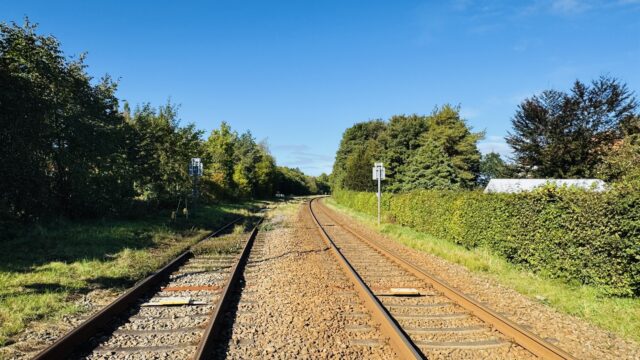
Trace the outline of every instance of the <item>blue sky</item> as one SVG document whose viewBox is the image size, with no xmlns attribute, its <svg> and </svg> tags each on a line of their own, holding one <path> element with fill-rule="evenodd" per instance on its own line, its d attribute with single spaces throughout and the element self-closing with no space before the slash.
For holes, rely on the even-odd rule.
<svg viewBox="0 0 640 360">
<path fill-rule="evenodd" d="M 449 103 L 461 105 L 462 112 L 475 130 L 486 130 L 487 137 L 480 144 L 480 150 L 510 153 L 503 139 L 510 127 L 510 119 L 520 101 L 546 88 L 567 89 L 576 78 L 587 81 L 604 74 L 620 77 L 634 92 L 640 90 L 640 0 L 422 1 L 126 1 L 22 1 L 0 2 L 0 21 L 21 21 L 25 15 L 39 24 L 41 32 L 56 35 L 67 54 L 88 53 L 89 72 L 97 77 L 107 73 L 120 80 L 118 96 L 134 104 L 145 102 L 160 105 L 170 98 L 181 106 L 180 117 L 208 132 L 224 120 L 238 131 L 250 129 L 258 140 L 267 139 L 279 164 L 297 167 L 312 175 L 330 171 L 343 130 L 356 122 L 405 113 L 428 114 L 436 105 Z"/>
</svg>

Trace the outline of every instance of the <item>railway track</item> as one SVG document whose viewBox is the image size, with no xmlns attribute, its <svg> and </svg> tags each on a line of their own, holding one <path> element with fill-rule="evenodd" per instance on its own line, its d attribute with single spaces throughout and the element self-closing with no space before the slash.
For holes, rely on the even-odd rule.
<svg viewBox="0 0 640 360">
<path fill-rule="evenodd" d="M 520 359 L 524 358 L 573 359 L 571 355 L 549 343 L 471 298 L 393 252 L 374 240 L 367 238 L 339 220 L 317 198 L 309 201 L 308 208 L 323 238 L 356 288 L 361 298 L 388 338 L 390 343 L 401 358 L 469 358 Z"/>
<path fill-rule="evenodd" d="M 38 354 L 34 360 L 72 358 L 95 359 L 113 358 L 142 359 L 154 358 L 159 359 L 198 359 L 209 358 L 213 351 L 214 339 L 219 335 L 225 311 L 233 294 L 237 290 L 246 263 L 258 233 L 259 220 L 242 245 L 238 254 L 210 253 L 195 253 L 191 249 L 181 254 L 168 264 L 136 285 L 107 306 Z M 240 217 L 201 240 L 198 245 L 202 245 L 239 222 Z"/>
</svg>

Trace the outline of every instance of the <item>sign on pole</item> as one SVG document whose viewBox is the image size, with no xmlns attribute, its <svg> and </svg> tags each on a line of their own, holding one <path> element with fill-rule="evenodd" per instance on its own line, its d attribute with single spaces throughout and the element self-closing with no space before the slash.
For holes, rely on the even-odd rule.
<svg viewBox="0 0 640 360">
<path fill-rule="evenodd" d="M 199 177 L 203 176 L 203 164 L 200 158 L 191 158 L 188 170 L 189 170 L 189 175 L 193 177 L 193 186 L 192 193 L 194 209 L 196 206 L 199 195 L 198 182 Z"/>
<path fill-rule="evenodd" d="M 203 170 L 203 166 L 202 162 L 200 158 L 191 158 L 190 164 L 189 167 L 189 175 L 192 176 L 196 177 L 198 176 L 202 176 Z"/>
<path fill-rule="evenodd" d="M 375 162 L 372 170 L 373 180 L 377 180 L 378 188 L 377 194 L 378 216 L 378 225 L 380 225 L 381 213 L 381 180 L 385 180 L 385 170 L 384 166 L 382 162 Z"/>
</svg>

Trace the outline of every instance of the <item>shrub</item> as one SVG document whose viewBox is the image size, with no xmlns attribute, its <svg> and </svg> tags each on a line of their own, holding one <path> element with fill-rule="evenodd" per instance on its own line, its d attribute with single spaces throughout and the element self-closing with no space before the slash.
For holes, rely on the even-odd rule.
<svg viewBox="0 0 640 360">
<path fill-rule="evenodd" d="M 570 283 L 596 285 L 612 295 L 631 296 L 640 295 L 640 194 L 631 187 L 617 186 L 606 192 L 599 193 L 569 188 L 545 187 L 529 193 L 513 194 L 484 194 L 479 191 L 446 191 L 424 190 L 398 194 L 383 194 L 383 210 L 387 219 L 391 218 L 398 224 L 453 241 L 468 248 L 487 247 L 510 261 L 536 273 L 555 278 L 560 278 Z M 355 192 L 338 190 L 332 195 L 341 204 L 372 215 L 376 215 L 376 198 L 374 193 Z"/>
</svg>

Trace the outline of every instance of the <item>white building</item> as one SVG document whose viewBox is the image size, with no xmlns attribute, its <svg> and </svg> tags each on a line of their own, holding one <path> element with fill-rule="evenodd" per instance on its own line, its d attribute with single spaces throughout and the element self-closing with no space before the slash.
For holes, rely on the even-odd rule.
<svg viewBox="0 0 640 360">
<path fill-rule="evenodd" d="M 544 186 L 548 184 L 553 184 L 559 187 L 565 186 L 570 187 L 576 187 L 582 189 L 601 192 L 606 190 L 606 184 L 604 181 L 597 179 L 491 179 L 484 191 L 484 193 L 517 193 L 525 191 L 530 191 L 538 187 Z"/>
</svg>

